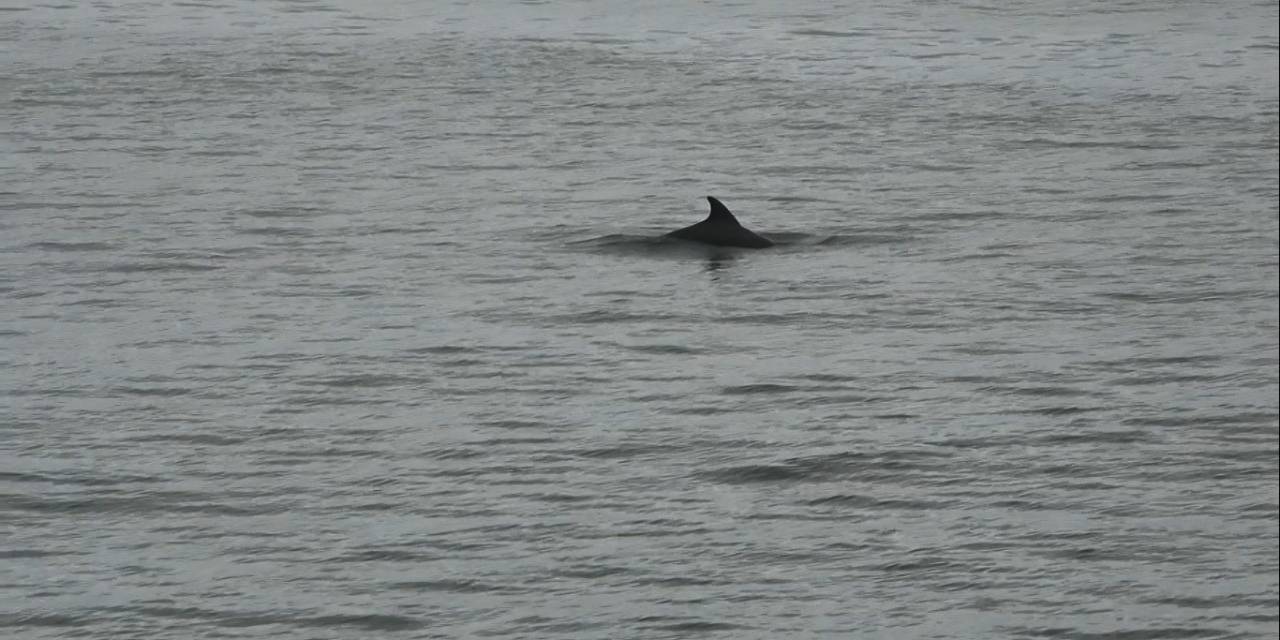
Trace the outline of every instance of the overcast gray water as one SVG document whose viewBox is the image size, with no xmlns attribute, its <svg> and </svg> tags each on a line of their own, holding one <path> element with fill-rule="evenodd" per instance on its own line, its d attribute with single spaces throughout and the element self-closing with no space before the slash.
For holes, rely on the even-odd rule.
<svg viewBox="0 0 1280 640">
<path fill-rule="evenodd" d="M 358 2 L 351 0 L 18 3 L 0 11 L 0 638 L 43 638 L 894 638 L 1231 639 L 1278 637 L 1277 2 L 738 2 Z M 770 250 L 714 249 L 658 237 L 706 216 L 706 194 L 720 197 L 748 227 L 779 242 Z"/>
</svg>

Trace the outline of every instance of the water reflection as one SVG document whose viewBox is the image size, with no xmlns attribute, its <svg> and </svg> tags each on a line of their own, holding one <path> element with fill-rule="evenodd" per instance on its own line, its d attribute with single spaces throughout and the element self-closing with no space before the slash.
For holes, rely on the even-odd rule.
<svg viewBox="0 0 1280 640">
<path fill-rule="evenodd" d="M 709 255 L 705 264 L 705 270 L 714 276 L 720 271 L 725 269 L 731 265 L 736 259 L 735 255 L 728 253 L 713 253 Z"/>
</svg>

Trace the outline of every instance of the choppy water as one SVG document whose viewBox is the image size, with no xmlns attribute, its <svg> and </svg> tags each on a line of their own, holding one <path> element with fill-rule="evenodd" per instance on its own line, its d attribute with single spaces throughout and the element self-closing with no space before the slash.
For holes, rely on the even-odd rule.
<svg viewBox="0 0 1280 640">
<path fill-rule="evenodd" d="M 0 266 L 0 634 L 7 638 L 1264 638 L 1277 636 L 1277 3 L 900 3 L 394 3 L 301 1 L 12 4 L 0 12 Z M 772 250 L 709 251 L 649 239 L 702 218 L 707 194 L 719 195 L 747 225 L 782 242 Z"/>
</svg>

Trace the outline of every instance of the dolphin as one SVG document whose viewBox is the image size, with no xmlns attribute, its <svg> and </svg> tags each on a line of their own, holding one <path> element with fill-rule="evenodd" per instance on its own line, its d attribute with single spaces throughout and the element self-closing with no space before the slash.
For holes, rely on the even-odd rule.
<svg viewBox="0 0 1280 640">
<path fill-rule="evenodd" d="M 665 234 L 669 237 L 699 242 L 712 245 L 753 248 L 764 248 L 774 246 L 773 242 L 743 227 L 729 210 L 715 197 L 707 196 L 710 206 L 710 215 L 702 222 Z"/>
</svg>

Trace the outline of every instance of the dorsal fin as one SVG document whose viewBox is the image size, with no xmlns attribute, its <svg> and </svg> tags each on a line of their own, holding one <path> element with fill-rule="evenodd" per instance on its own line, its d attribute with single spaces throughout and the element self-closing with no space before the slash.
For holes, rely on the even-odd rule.
<svg viewBox="0 0 1280 640">
<path fill-rule="evenodd" d="M 775 245 L 770 239 L 758 235 L 742 226 L 724 204 L 714 197 L 706 196 L 710 206 L 710 215 L 705 219 L 693 225 L 667 233 L 667 237 L 704 243 L 709 245 L 751 248 L 765 248 Z"/>
<path fill-rule="evenodd" d="M 710 204 L 710 212 L 708 220 L 719 220 L 736 222 L 736 219 L 726 206 L 713 196 L 706 197 Z"/>
</svg>

